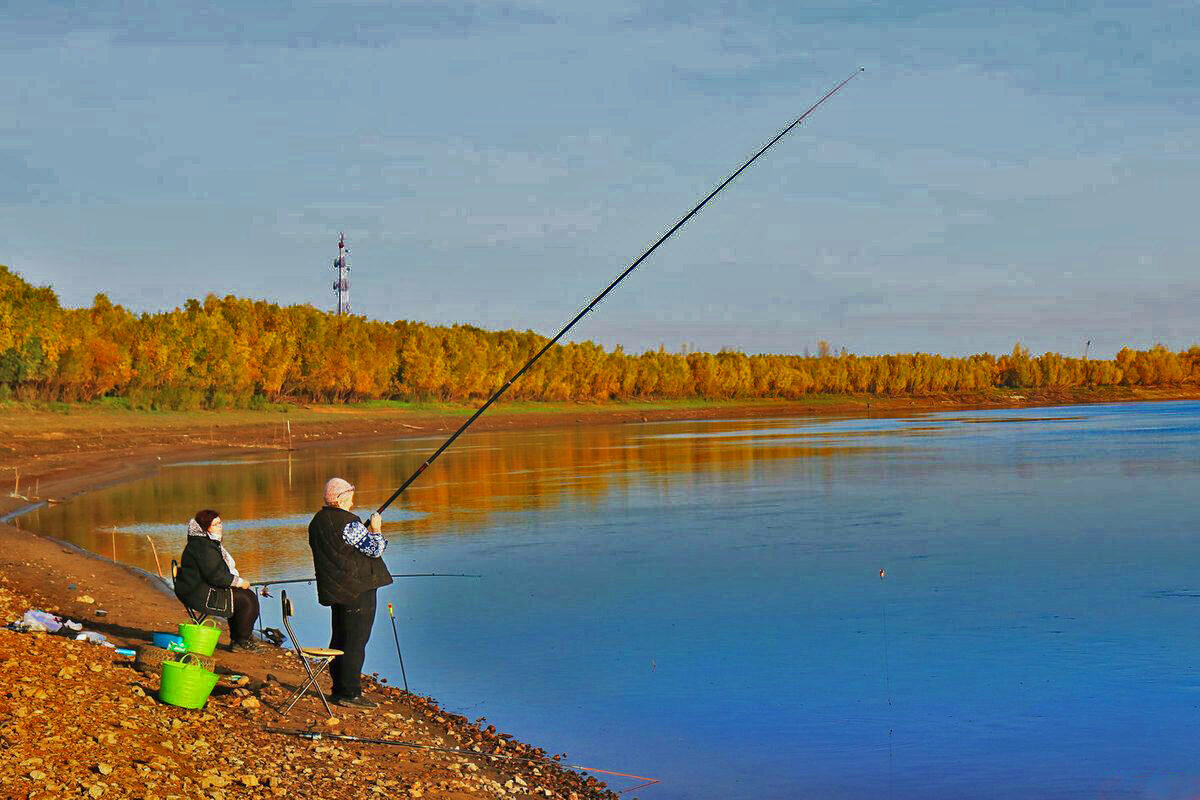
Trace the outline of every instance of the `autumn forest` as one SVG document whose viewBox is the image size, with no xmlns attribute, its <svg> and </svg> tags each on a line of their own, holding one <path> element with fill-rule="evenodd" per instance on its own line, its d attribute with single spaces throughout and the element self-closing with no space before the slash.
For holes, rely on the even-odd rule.
<svg viewBox="0 0 1200 800">
<path fill-rule="evenodd" d="M 266 402 L 297 401 L 349 402 L 379 399 L 466 402 L 484 399 L 544 345 L 547 338 L 531 331 L 490 331 L 466 325 L 434 326 L 412 321 L 380 322 L 356 316 L 340 317 L 307 305 L 282 307 L 270 302 L 211 296 L 167 312 L 133 314 L 98 294 L 90 308 L 63 308 L 52 288 L 37 287 L 0 265 L 0 399 L 90 401 L 103 397 L 124 397 L 133 407 L 175 409 L 243 407 Z M 536 401 L 674 400 L 793 399 L 821 393 L 859 393 L 894 396 L 969 393 L 999 389 L 1195 385 L 1200 383 L 1200 346 L 1178 353 L 1159 345 L 1147 351 L 1121 350 L 1114 360 L 1071 358 L 1054 353 L 1032 356 L 1018 344 L 1009 354 L 948 357 L 924 353 L 866 356 L 832 352 L 823 344 L 816 356 L 651 351 L 635 355 L 582 341 L 554 347 L 509 391 L 507 398 Z"/>
</svg>

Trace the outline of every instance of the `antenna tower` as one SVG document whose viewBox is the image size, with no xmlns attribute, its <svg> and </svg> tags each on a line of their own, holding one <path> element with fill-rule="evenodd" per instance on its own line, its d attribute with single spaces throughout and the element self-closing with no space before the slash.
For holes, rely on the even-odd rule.
<svg viewBox="0 0 1200 800">
<path fill-rule="evenodd" d="M 333 284 L 333 289 L 338 295 L 337 315 L 348 315 L 351 311 L 349 289 L 350 291 L 350 282 L 349 278 L 350 268 L 347 258 L 348 252 L 345 241 L 344 233 L 339 233 L 338 254 L 333 263 L 333 269 L 337 271 L 337 279 Z"/>
</svg>

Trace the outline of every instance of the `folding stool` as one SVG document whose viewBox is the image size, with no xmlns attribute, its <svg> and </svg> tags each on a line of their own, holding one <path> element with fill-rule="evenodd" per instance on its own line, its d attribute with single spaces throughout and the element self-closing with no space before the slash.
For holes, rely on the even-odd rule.
<svg viewBox="0 0 1200 800">
<path fill-rule="evenodd" d="M 343 651 L 329 648 L 301 647 L 290 625 L 289 619 L 294 613 L 293 606 L 284 589 L 281 593 L 282 616 L 285 629 L 308 676 L 307 682 L 297 690 L 280 712 L 283 717 L 287 715 L 298 700 L 303 696 L 310 686 L 315 689 L 330 717 L 334 715 L 317 680 L 322 671 L 326 669 L 334 658 L 343 655 Z"/>
</svg>

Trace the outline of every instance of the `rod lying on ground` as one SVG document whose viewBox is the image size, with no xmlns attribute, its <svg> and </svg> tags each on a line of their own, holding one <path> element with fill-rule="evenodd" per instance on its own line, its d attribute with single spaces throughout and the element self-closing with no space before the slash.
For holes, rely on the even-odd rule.
<svg viewBox="0 0 1200 800">
<path fill-rule="evenodd" d="M 432 573 L 414 573 L 410 574 L 391 574 L 390 577 L 395 578 L 436 577 L 451 577 L 474 578 L 481 578 L 483 575 L 475 574 L 454 574 Z M 253 586 L 270 586 L 301 583 L 310 583 L 316 581 L 315 577 L 299 578 L 254 582 L 249 585 Z"/>
<path fill-rule="evenodd" d="M 657 779 L 573 764 L 562 764 L 551 759 L 494 754 L 401 741 L 292 729 L 273 728 L 269 727 L 264 730 L 269 733 L 300 737 L 316 741 L 324 739 L 393 746 L 432 751 L 484 759 L 497 759 L 539 764 L 551 763 L 572 769 L 640 780 L 645 782 L 617 793 L 621 794 L 661 782 Z"/>
<path fill-rule="evenodd" d="M 759 150 L 713 190 L 628 267 L 571 320 L 481 406 L 398 487 L 376 511 L 381 514 L 480 416 L 517 380 L 624 279 L 731 182 L 776 143 L 862 71 L 861 67 L 833 88 Z"/>
</svg>

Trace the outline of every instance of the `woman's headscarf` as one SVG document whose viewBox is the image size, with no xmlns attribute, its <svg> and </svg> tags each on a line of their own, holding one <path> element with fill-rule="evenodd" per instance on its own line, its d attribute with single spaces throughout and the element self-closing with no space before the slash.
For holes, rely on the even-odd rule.
<svg viewBox="0 0 1200 800">
<path fill-rule="evenodd" d="M 235 578 L 240 577 L 233 558 L 231 555 L 221 543 L 222 536 L 205 531 L 195 519 L 189 520 L 187 535 L 190 537 L 198 537 L 205 538 L 218 543 L 222 557 L 229 570 Z"/>
</svg>

